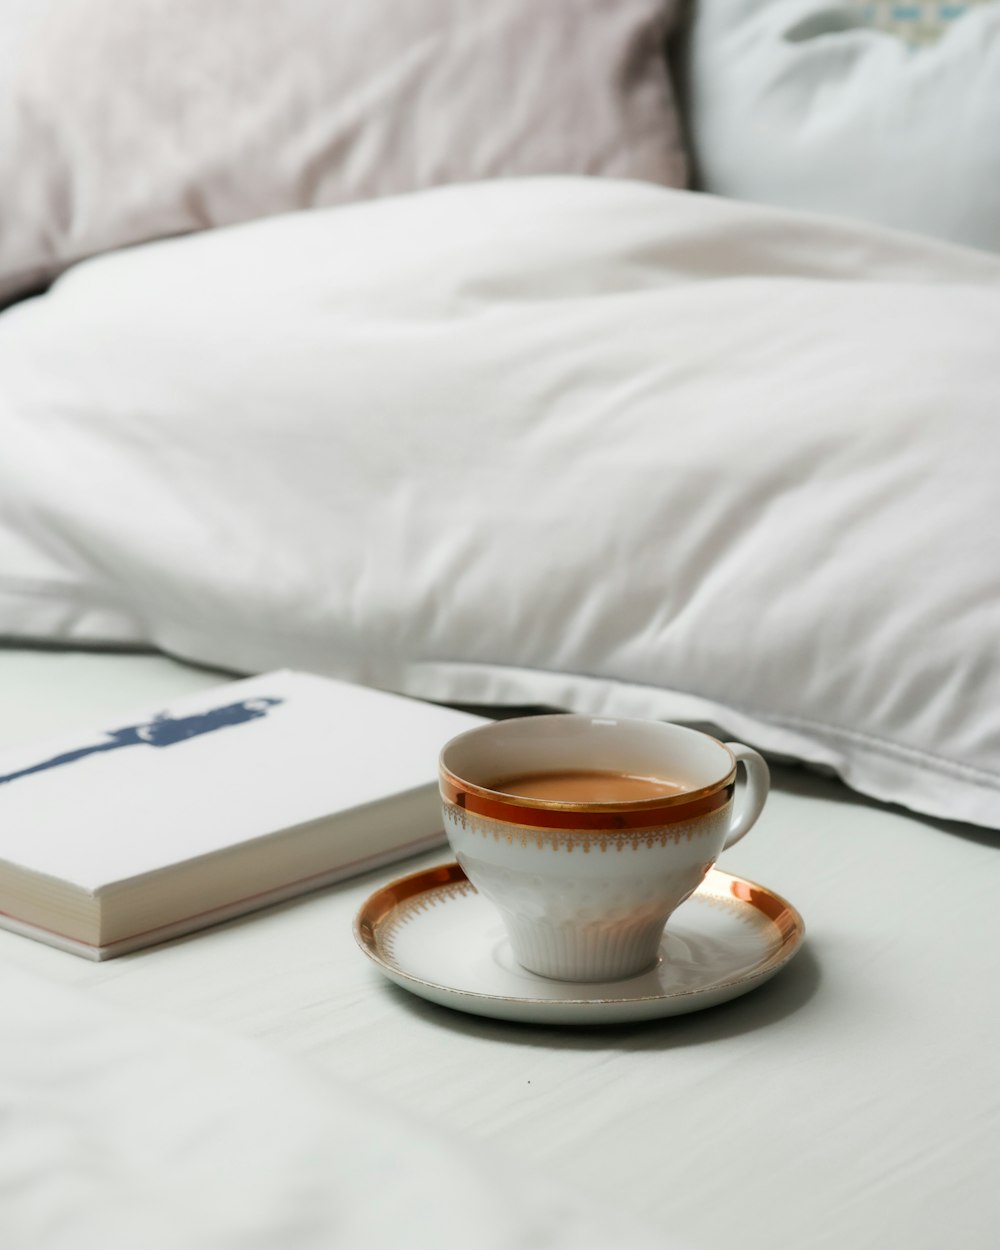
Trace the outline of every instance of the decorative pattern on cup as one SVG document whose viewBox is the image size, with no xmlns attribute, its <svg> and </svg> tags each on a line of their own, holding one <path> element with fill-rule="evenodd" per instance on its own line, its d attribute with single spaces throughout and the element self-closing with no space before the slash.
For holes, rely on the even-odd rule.
<svg viewBox="0 0 1000 1250">
<path fill-rule="evenodd" d="M 583 981 L 608 980 L 636 975 L 654 963 L 661 935 L 670 914 L 695 891 L 715 861 L 728 828 L 730 804 L 693 821 L 643 830 L 576 830 L 512 829 L 501 822 L 478 817 L 463 820 L 461 810 L 448 805 L 444 811 L 446 833 L 459 863 L 479 891 L 496 905 L 504 920 L 516 960 L 529 970 L 547 977 Z"/>
<path fill-rule="evenodd" d="M 578 849 L 581 853 L 635 850 L 685 841 L 690 842 L 715 830 L 718 822 L 697 817 L 692 819 L 688 808 L 679 809 L 676 821 L 669 824 L 657 824 L 645 827 L 605 828 L 554 828 L 536 824 L 524 824 L 481 816 L 465 807 L 443 800 L 446 825 L 512 846 L 533 847 L 571 853 Z M 717 812 L 731 802 L 734 786 L 730 785 L 719 792 Z"/>
</svg>

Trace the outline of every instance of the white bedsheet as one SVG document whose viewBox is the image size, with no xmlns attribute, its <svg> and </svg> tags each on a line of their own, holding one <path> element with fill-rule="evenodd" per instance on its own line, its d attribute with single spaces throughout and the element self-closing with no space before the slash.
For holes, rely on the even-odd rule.
<svg viewBox="0 0 1000 1250">
<path fill-rule="evenodd" d="M 543 1174 L 508 1163 L 488 1146 L 458 1144 L 368 1092 L 359 1094 L 273 1052 L 271 1048 L 208 1030 L 120 1010 L 8 967 L 0 967 L 0 984 L 6 1005 L 0 1041 L 0 1093 L 4 1111 L 0 1150 L 0 1236 L 11 1250 L 54 1247 L 231 1248 L 362 1247 L 428 1246 L 440 1250 L 502 1250 L 513 1245 L 599 1250 L 621 1239 L 649 1248 L 657 1244 L 645 1229 L 622 1224 L 617 1212 L 548 1184 Z"/>
<path fill-rule="evenodd" d="M 99 1228 L 110 1246 L 138 1245 L 143 1218 L 150 1220 L 143 1245 L 459 1245 L 642 1245 L 641 1236 L 615 1220 L 638 1220 L 653 1244 L 710 1250 L 849 1247 L 986 1250 L 995 1246 L 1000 1099 L 994 1053 L 1000 1025 L 996 839 L 988 832 L 925 821 L 858 799 L 833 781 L 778 767 L 774 794 L 759 826 L 722 865 L 771 886 L 801 910 L 809 932 L 804 950 L 771 984 L 722 1008 L 656 1023 L 612 1029 L 545 1029 L 496 1023 L 435 1008 L 387 984 L 354 946 L 350 923 L 361 901 L 391 873 L 380 873 L 168 945 L 97 965 L 0 932 L 0 982 L 7 1006 L 0 1034 L 0 1239 L 6 1247 L 80 1246 Z M 10 742 L 219 679 L 158 657 L 0 651 L 0 742 Z M 492 1228 L 437 1223 L 455 1187 L 468 1194 L 466 1213 L 495 1212 Z M 374 1205 L 367 1186 L 385 1183 Z"/>
</svg>

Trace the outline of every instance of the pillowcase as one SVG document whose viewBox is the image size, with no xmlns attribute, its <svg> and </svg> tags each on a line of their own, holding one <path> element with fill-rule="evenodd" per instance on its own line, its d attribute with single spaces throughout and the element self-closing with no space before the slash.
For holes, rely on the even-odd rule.
<svg viewBox="0 0 1000 1250">
<path fill-rule="evenodd" d="M 919 3 L 901 3 L 897 0 L 852 0 L 852 9 L 862 23 L 876 29 L 890 32 L 912 43 L 929 42 L 940 38 L 951 25 L 972 8 L 985 3 L 995 3 L 995 0 L 923 0 Z"/>
<path fill-rule="evenodd" d="M 548 705 L 586 712 L 708 723 L 761 749 L 831 768 L 859 791 L 927 813 L 1000 828 L 1000 570 L 998 532 L 1000 259 L 934 242 L 612 179 L 543 179 L 488 182 L 262 222 L 134 249 L 76 266 L 47 294 L 0 315 L 0 634 L 32 639 L 148 643 L 190 660 L 250 672 L 291 665 L 449 703 Z"/>
<path fill-rule="evenodd" d="M 359 4 L 323 0 L 89 0 L 4 0 L 0 5 L 0 302 L 45 283 L 74 260 L 122 245 L 283 212 L 396 193 L 437 184 L 510 175 L 561 173 L 617 175 L 683 186 L 685 163 L 662 49 L 677 0 L 563 0 L 545 5 L 532 0 L 372 0 Z"/>
<path fill-rule="evenodd" d="M 919 47 L 866 25 L 861 5 L 813 0 L 699 0 L 685 48 L 687 132 L 701 188 L 731 197 L 860 219 L 941 237 L 975 247 L 1000 251 L 1000 4 L 975 6 L 953 21 L 939 40 Z"/>
</svg>

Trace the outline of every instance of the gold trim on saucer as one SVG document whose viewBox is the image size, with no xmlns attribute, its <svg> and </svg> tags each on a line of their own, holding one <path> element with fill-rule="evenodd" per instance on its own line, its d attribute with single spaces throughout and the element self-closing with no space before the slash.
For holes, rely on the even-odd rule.
<svg viewBox="0 0 1000 1250">
<path fill-rule="evenodd" d="M 370 896 L 357 915 L 354 925 L 355 937 L 366 953 L 374 953 L 378 947 L 380 927 L 395 910 L 412 899 L 426 896 L 432 890 L 456 884 L 463 884 L 475 893 L 475 889 L 458 863 L 449 863 L 425 870 L 396 879 Z"/>
<path fill-rule="evenodd" d="M 786 900 L 761 885 L 713 868 L 684 909 L 694 904 L 731 914 L 761 936 L 761 954 L 750 963 L 737 963 L 725 974 L 701 984 L 670 984 L 655 970 L 618 983 L 594 985 L 552 982 L 519 969 L 503 973 L 499 983 L 486 991 L 432 974 L 427 966 L 418 974 L 397 949 L 397 940 L 412 926 L 440 926 L 439 913 L 447 926 L 449 905 L 466 917 L 478 894 L 457 863 L 451 862 L 400 877 L 370 895 L 359 910 L 354 923 L 354 935 L 362 950 L 394 984 L 441 1006 L 486 1017 L 543 1026 L 635 1023 L 690 1012 L 721 1003 L 757 988 L 780 970 L 800 950 L 806 930 L 801 916 Z M 670 969 L 671 927 L 668 923 L 659 967 Z M 483 949 L 474 961 L 496 959 L 499 948 Z M 680 931 L 697 934 L 703 922 L 690 926 L 698 911 Z"/>
</svg>

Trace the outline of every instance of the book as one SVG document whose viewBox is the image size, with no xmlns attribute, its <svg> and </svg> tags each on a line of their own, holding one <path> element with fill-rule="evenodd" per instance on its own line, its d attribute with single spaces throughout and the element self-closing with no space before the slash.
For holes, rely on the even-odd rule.
<svg viewBox="0 0 1000 1250">
<path fill-rule="evenodd" d="M 472 714 L 324 677 L 281 670 L 199 692 L 59 741 L 5 749 L 0 755 L 0 926 L 98 961 L 150 945 L 445 844 L 437 784 L 437 756 L 447 739 L 483 721 Z"/>
</svg>

